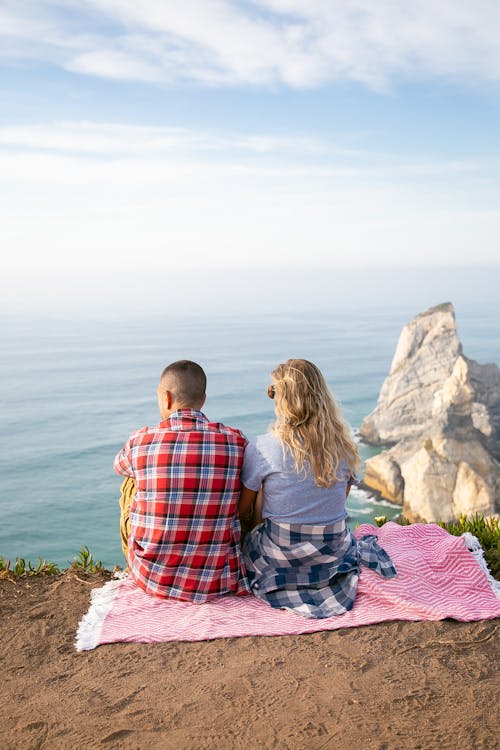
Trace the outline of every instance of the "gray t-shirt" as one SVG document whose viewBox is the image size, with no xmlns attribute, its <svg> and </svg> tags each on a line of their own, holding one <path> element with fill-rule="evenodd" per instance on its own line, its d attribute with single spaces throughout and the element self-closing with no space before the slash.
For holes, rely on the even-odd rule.
<svg viewBox="0 0 500 750">
<path fill-rule="evenodd" d="M 269 518 L 276 522 L 295 524 L 321 525 L 334 523 L 348 516 L 345 508 L 347 484 L 351 475 L 345 463 L 341 463 L 338 473 L 341 478 L 335 484 L 328 488 L 317 486 L 311 473 L 297 473 L 294 469 L 294 459 L 289 449 L 284 450 L 281 442 L 272 432 L 259 436 L 247 445 L 245 452 L 241 478 L 243 485 L 254 492 L 263 489 L 263 518 Z"/>
</svg>

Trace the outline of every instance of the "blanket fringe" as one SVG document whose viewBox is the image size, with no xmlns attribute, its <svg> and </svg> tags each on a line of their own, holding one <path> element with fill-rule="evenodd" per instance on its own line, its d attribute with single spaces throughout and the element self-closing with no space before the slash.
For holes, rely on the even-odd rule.
<svg viewBox="0 0 500 750">
<path fill-rule="evenodd" d="M 91 590 L 91 605 L 88 612 L 83 617 L 78 627 L 75 644 L 78 651 L 92 650 L 98 646 L 101 632 L 104 621 L 112 606 L 121 584 L 121 579 L 108 581 L 103 587 Z"/>
<path fill-rule="evenodd" d="M 484 552 L 478 539 L 469 532 L 465 532 L 461 535 L 467 547 L 481 567 L 485 574 L 491 586 L 493 591 L 498 598 L 500 598 L 500 581 L 495 580 L 488 566 L 484 556 Z"/>
</svg>

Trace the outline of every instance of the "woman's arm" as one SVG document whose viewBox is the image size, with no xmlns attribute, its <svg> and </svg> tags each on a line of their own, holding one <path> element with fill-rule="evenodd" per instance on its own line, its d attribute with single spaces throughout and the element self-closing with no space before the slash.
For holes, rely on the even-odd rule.
<svg viewBox="0 0 500 750">
<path fill-rule="evenodd" d="M 250 521 L 253 513 L 253 506 L 258 493 L 242 485 L 241 488 L 238 506 L 238 515 L 245 520 Z"/>
<path fill-rule="evenodd" d="M 357 481 L 355 477 L 351 475 L 347 482 L 346 491 L 346 499 L 349 495 L 350 491 L 353 484 L 357 484 Z"/>
<path fill-rule="evenodd" d="M 257 494 L 253 509 L 252 528 L 259 524 L 263 522 L 263 488 L 261 487 Z"/>
</svg>

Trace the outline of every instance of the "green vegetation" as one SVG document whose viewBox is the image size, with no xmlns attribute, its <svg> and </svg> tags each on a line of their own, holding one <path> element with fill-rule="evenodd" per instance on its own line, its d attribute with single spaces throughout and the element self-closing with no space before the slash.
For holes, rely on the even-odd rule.
<svg viewBox="0 0 500 750">
<path fill-rule="evenodd" d="M 94 561 L 92 554 L 87 546 L 83 545 L 78 554 L 73 560 L 71 564 L 71 568 L 93 573 L 103 571 L 104 567 L 101 561 Z"/>
<path fill-rule="evenodd" d="M 480 514 L 475 514 L 474 516 L 468 517 L 462 514 L 457 522 L 437 522 L 439 526 L 453 535 L 458 536 L 468 531 L 477 538 L 483 549 L 486 561 L 493 575 L 497 578 L 500 574 L 500 523 L 498 519 L 494 517 L 485 517 Z M 383 526 L 388 520 L 386 516 L 375 517 L 374 521 L 377 527 Z M 410 521 L 402 515 L 395 521 L 401 525 L 409 525 Z"/>
<path fill-rule="evenodd" d="M 396 518 L 392 520 L 399 525 L 404 526 L 410 525 L 411 522 L 404 516 L 401 515 Z M 386 516 L 379 516 L 374 518 L 375 525 L 380 528 L 382 526 L 389 520 Z"/>
<path fill-rule="evenodd" d="M 34 564 L 22 558 L 16 557 L 13 567 L 11 569 L 11 561 L 0 556 L 0 578 L 6 577 L 10 574 L 18 576 L 29 576 L 52 575 L 56 575 L 60 573 L 59 567 L 55 564 L 38 557 L 38 563 Z"/>
<path fill-rule="evenodd" d="M 10 576 L 49 576 L 58 575 L 61 571 L 58 565 L 38 557 L 38 563 L 33 563 L 17 556 L 12 566 L 11 560 L 0 557 L 0 578 L 6 578 Z M 105 569 L 101 561 L 95 561 L 92 554 L 88 548 L 84 545 L 72 562 L 70 568 L 73 569 L 92 573 L 105 571 Z"/>
</svg>

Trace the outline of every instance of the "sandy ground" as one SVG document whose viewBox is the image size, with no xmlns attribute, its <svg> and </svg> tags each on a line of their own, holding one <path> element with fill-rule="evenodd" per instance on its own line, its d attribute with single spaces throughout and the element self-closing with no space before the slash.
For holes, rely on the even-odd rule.
<svg viewBox="0 0 500 750">
<path fill-rule="evenodd" d="M 500 620 L 472 623 L 444 622 L 399 622 L 300 636 L 223 639 L 209 642 L 152 644 L 114 644 L 77 654 L 73 642 L 78 622 L 88 608 L 90 588 L 103 584 L 105 575 L 67 572 L 55 578 L 25 578 L 0 581 L 1 655 L 0 747 L 4 750 L 114 748 L 154 750 L 256 749 L 311 750 L 438 748 L 489 750 L 498 747 L 498 640 Z"/>
</svg>

